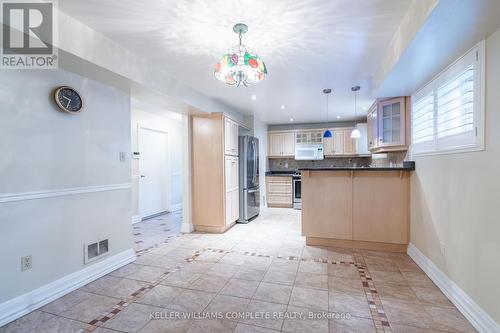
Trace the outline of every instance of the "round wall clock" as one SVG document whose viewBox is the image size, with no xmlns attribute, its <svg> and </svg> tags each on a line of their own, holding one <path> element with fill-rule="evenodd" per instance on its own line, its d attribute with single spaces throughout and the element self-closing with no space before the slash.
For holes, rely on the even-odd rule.
<svg viewBox="0 0 500 333">
<path fill-rule="evenodd" d="M 54 98 L 56 103 L 61 110 L 65 112 L 74 114 L 75 113 L 79 113 L 82 109 L 83 105 L 83 101 L 81 97 L 77 91 L 73 88 L 67 86 L 63 86 L 56 89 L 54 94 Z"/>
</svg>

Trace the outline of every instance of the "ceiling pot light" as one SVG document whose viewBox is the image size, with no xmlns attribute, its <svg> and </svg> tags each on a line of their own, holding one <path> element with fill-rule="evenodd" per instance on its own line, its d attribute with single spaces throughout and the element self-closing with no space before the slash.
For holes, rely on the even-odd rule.
<svg viewBox="0 0 500 333">
<path fill-rule="evenodd" d="M 356 117 L 357 99 L 357 93 L 360 89 L 360 87 L 359 86 L 355 86 L 350 89 L 354 92 L 354 109 L 355 119 Z M 352 132 L 351 133 L 351 138 L 356 138 L 354 139 L 360 138 L 361 134 L 359 130 L 360 129 L 354 128 Z"/>
<path fill-rule="evenodd" d="M 256 95 L 252 95 L 251 98 L 252 100 L 256 100 L 257 98 L 257 96 Z"/>
<path fill-rule="evenodd" d="M 341 119 L 341 116 L 339 115 L 338 114 L 336 118 L 338 119 Z"/>
<path fill-rule="evenodd" d="M 294 118 L 290 118 L 290 122 L 294 122 Z"/>
<path fill-rule="evenodd" d="M 242 23 L 239 23 L 233 26 L 233 31 L 239 35 L 239 44 L 232 47 L 220 58 L 218 63 L 215 65 L 214 74 L 217 79 L 224 82 L 229 85 L 237 87 L 242 84 L 245 86 L 249 86 L 262 80 L 266 77 L 267 73 L 266 67 L 262 59 L 253 51 L 242 44 L 242 35 L 248 31 L 248 26 Z"/>
<path fill-rule="evenodd" d="M 323 92 L 326 96 L 326 107 L 327 115 L 326 122 L 330 121 L 329 120 L 329 108 L 328 99 L 330 92 L 331 94 L 331 89 L 327 88 L 329 89 L 324 89 Z M 330 130 L 326 129 L 324 133 L 323 134 L 323 138 L 331 138 L 332 136 L 332 134 Z"/>
<path fill-rule="evenodd" d="M 282 110 L 285 109 L 285 105 L 281 105 L 280 107 Z"/>
</svg>

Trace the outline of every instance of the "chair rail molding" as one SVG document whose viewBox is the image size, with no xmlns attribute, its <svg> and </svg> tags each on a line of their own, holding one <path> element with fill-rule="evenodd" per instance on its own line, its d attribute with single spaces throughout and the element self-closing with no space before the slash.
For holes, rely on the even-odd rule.
<svg viewBox="0 0 500 333">
<path fill-rule="evenodd" d="M 123 190 L 131 188 L 131 183 L 121 183 L 119 184 L 114 184 L 91 186 L 78 187 L 61 189 L 56 189 L 39 191 L 25 192 L 14 193 L 0 194 L 0 203 L 40 199 L 74 195 L 107 191 Z"/>
</svg>

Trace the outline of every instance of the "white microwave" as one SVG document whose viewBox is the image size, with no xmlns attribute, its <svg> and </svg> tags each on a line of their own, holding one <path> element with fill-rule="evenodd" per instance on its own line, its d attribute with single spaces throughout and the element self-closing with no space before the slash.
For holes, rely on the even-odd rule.
<svg viewBox="0 0 500 333">
<path fill-rule="evenodd" d="M 296 144 L 295 149 L 295 160 L 324 160 L 323 144 Z"/>
</svg>

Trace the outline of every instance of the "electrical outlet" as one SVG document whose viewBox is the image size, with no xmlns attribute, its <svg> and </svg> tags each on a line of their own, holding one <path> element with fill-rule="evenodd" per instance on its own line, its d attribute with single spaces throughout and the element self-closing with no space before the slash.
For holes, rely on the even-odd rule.
<svg viewBox="0 0 500 333">
<path fill-rule="evenodd" d="M 22 257 L 21 258 L 21 271 L 23 271 L 30 270 L 32 267 L 32 256 L 30 255 Z"/>
</svg>

